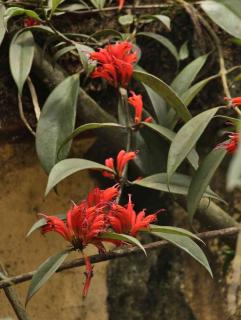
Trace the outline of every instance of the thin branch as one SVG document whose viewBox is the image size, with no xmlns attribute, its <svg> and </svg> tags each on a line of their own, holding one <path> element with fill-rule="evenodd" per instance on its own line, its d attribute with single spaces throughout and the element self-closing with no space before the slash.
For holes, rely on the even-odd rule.
<svg viewBox="0 0 241 320">
<path fill-rule="evenodd" d="M 130 256 L 136 254 L 142 253 L 142 250 L 136 247 L 129 247 L 131 248 L 122 249 L 115 251 L 109 252 L 104 255 L 94 255 L 90 257 L 91 264 L 94 264 L 106 261 L 110 261 L 117 258 L 125 257 Z M 229 228 L 210 231 L 197 234 L 200 238 L 206 240 L 215 238 L 220 237 L 220 238 L 230 236 L 236 235 L 239 231 L 239 227 L 233 227 Z M 36 271 L 32 271 L 27 273 L 12 277 L 7 280 L 0 281 L 0 289 L 4 288 L 27 281 L 31 280 Z M 69 262 L 64 263 L 56 272 L 62 272 L 62 271 L 78 267 L 86 265 L 84 259 L 76 259 Z M 161 240 L 144 245 L 145 250 L 149 251 L 162 248 L 170 244 L 169 242 Z"/>
<path fill-rule="evenodd" d="M 26 118 L 24 114 L 23 107 L 22 99 L 20 95 L 18 95 L 18 105 L 20 117 L 23 122 L 28 129 L 34 137 L 36 135 L 34 131 L 33 131 Z"/>
<path fill-rule="evenodd" d="M 4 288 L 3 289 L 5 294 L 14 311 L 16 315 L 19 320 L 28 320 L 30 319 L 27 314 L 25 310 L 16 293 L 14 288 L 6 287 Z M 2 279 L 6 281 L 10 279 L 7 277 L 7 273 L 4 267 L 0 263 L 0 279 Z"/>
</svg>

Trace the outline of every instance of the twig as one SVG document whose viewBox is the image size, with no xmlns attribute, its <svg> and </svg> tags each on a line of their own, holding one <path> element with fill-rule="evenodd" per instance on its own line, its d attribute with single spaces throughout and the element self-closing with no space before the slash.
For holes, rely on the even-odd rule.
<svg viewBox="0 0 241 320">
<path fill-rule="evenodd" d="M 110 261 L 117 258 L 126 257 L 131 255 L 136 254 L 142 253 L 142 250 L 136 247 L 130 247 L 130 248 L 109 252 L 104 255 L 94 255 L 90 257 L 91 264 L 94 264 L 106 261 Z M 200 238 L 206 240 L 215 238 L 220 237 L 232 236 L 236 235 L 239 231 L 239 227 L 232 227 L 230 228 L 210 231 L 197 234 Z M 32 271 L 27 273 L 12 277 L 7 280 L 0 281 L 0 289 L 4 288 L 27 281 L 31 280 L 36 271 Z M 62 272 L 62 271 L 78 267 L 85 265 L 84 259 L 78 259 L 68 262 L 64 263 L 56 272 Z M 144 245 L 145 250 L 149 251 L 162 248 L 170 244 L 169 242 L 161 240 Z"/>
<path fill-rule="evenodd" d="M 33 131 L 26 118 L 24 114 L 22 100 L 20 95 L 18 95 L 18 105 L 20 117 L 23 122 L 28 129 L 34 137 L 36 135 L 34 131 Z"/>
<path fill-rule="evenodd" d="M 28 320 L 30 319 L 27 314 L 16 293 L 14 288 L 12 287 L 7 287 L 3 288 L 4 292 L 14 311 L 16 315 L 19 320 Z M 9 278 L 7 277 L 7 273 L 3 266 L 3 265 L 0 264 L 0 271 L 1 269 L 0 275 L 0 279 L 4 279 L 5 281 L 9 281 Z"/>
</svg>

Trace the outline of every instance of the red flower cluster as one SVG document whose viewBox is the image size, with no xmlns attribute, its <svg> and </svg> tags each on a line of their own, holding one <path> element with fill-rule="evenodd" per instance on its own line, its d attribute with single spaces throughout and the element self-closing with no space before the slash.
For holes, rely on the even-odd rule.
<svg viewBox="0 0 241 320">
<path fill-rule="evenodd" d="M 126 166 L 129 161 L 135 159 L 137 152 L 132 152 L 134 151 L 127 152 L 123 150 L 122 150 L 118 153 L 116 161 L 116 167 L 114 164 L 114 160 L 113 158 L 109 158 L 105 160 L 105 165 L 114 171 L 115 171 L 115 174 L 105 171 L 103 172 L 103 176 L 107 177 L 111 179 L 117 178 L 115 179 L 120 180 L 121 176 L 122 177 L 124 170 Z"/>
<path fill-rule="evenodd" d="M 232 133 L 230 133 L 229 136 L 230 140 L 224 141 L 226 142 L 220 143 L 217 147 L 217 148 L 221 148 L 226 149 L 228 153 L 233 154 L 236 152 L 238 146 L 240 134 L 236 132 Z"/>
<path fill-rule="evenodd" d="M 23 21 L 24 28 L 25 27 L 31 27 L 37 25 L 38 25 L 41 23 L 37 20 L 33 18 L 29 17 L 27 19 L 26 17 Z"/>
<path fill-rule="evenodd" d="M 133 51 L 133 47 L 131 43 L 127 41 L 121 41 L 123 42 L 118 42 L 113 45 L 109 44 L 105 48 L 101 49 L 97 52 L 90 53 L 90 59 L 98 62 L 99 66 L 92 72 L 91 77 L 94 78 L 104 78 L 108 83 L 117 88 L 118 86 L 125 88 L 127 87 L 131 79 L 133 72 L 133 65 L 137 60 L 137 53 Z"/>
<path fill-rule="evenodd" d="M 139 124 L 142 120 L 143 106 L 143 102 L 142 97 L 141 95 L 137 95 L 132 91 L 130 91 L 130 92 L 132 96 L 128 98 L 128 101 L 130 105 L 134 107 L 135 111 L 135 119 L 134 117 L 135 124 Z M 144 122 L 152 122 L 152 118 L 150 117 L 149 117 L 145 119 Z"/>
<path fill-rule="evenodd" d="M 104 239 L 99 236 L 103 233 L 107 232 L 110 228 L 117 233 L 124 233 L 135 237 L 137 235 L 138 231 L 148 229 L 150 223 L 156 220 L 156 214 L 152 214 L 146 217 L 144 209 L 137 215 L 133 208 L 134 207 L 130 196 L 127 206 L 122 206 L 116 203 L 116 199 L 119 193 L 119 186 L 116 185 L 105 190 L 95 189 L 88 194 L 87 199 L 83 201 L 79 204 L 75 204 L 66 214 L 66 222 L 55 216 L 49 216 L 41 214 L 45 219 L 46 223 L 42 228 L 42 233 L 46 233 L 52 231 L 59 233 L 66 241 L 70 242 L 75 250 L 80 250 L 82 253 L 85 261 L 86 271 L 85 273 L 86 279 L 83 290 L 83 298 L 87 295 L 93 273 L 93 269 L 91 265 L 89 257 L 86 256 L 83 251 L 88 244 L 94 245 L 101 254 L 106 252 L 103 241 L 111 242 L 118 246 L 124 243 L 122 242 L 106 238 Z M 128 160 L 123 160 L 127 153 L 125 153 L 122 158 L 123 162 L 119 163 L 121 168 L 123 163 Z"/>
<path fill-rule="evenodd" d="M 235 107 L 241 106 L 241 97 L 229 98 L 226 97 L 226 98 L 223 99 L 227 101 L 230 103 L 230 106 Z"/>
</svg>

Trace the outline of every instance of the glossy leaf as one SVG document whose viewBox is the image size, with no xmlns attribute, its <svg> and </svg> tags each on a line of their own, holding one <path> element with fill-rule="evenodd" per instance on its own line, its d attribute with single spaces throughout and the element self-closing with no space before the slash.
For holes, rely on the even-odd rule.
<svg viewBox="0 0 241 320">
<path fill-rule="evenodd" d="M 215 1 L 211 0 L 201 1 L 201 7 L 210 18 L 220 27 L 228 33 L 233 36 L 237 38 L 241 38 L 241 4 L 240 0 L 223 0 Z"/>
<path fill-rule="evenodd" d="M 30 236 L 33 232 L 37 230 L 46 224 L 46 219 L 42 218 L 40 219 L 34 223 L 28 232 L 26 236 L 26 238 Z M 65 213 L 63 214 L 56 214 L 54 215 L 58 217 L 62 220 L 66 219 L 66 215 Z"/>
<path fill-rule="evenodd" d="M 1 2 L 0 5 L 0 46 L 4 38 L 6 30 L 4 19 L 5 7 Z"/>
<path fill-rule="evenodd" d="M 102 234 L 98 237 L 104 239 L 119 240 L 124 242 L 129 243 L 138 247 L 146 254 L 145 248 L 142 245 L 139 240 L 134 237 L 130 236 L 131 235 L 122 234 L 111 232 L 107 232 L 103 233 L 100 233 Z"/>
<path fill-rule="evenodd" d="M 26 305 L 36 292 L 43 286 L 62 264 L 69 254 L 71 252 L 68 250 L 64 250 L 57 254 L 53 256 L 52 256 L 42 263 L 38 268 L 31 281 L 28 291 L 26 301 Z"/>
<path fill-rule="evenodd" d="M 137 37 L 139 36 L 143 36 L 148 37 L 155 40 L 162 45 L 167 49 L 169 50 L 169 51 L 173 56 L 176 60 L 177 62 L 179 59 L 179 55 L 176 48 L 169 39 L 161 35 L 155 33 L 149 32 L 139 32 L 141 33 L 137 33 Z"/>
<path fill-rule="evenodd" d="M 73 159 L 69 159 L 63 160 L 57 163 L 52 169 L 49 175 L 48 182 L 46 190 L 45 195 L 47 195 L 51 189 L 55 187 L 59 182 L 76 172 L 89 169 L 98 170 L 102 170 L 110 172 L 114 172 L 112 170 L 105 166 L 101 164 L 91 161 L 84 159 L 79 159 L 71 158 Z"/>
<path fill-rule="evenodd" d="M 177 173 L 172 176 L 168 185 L 167 180 L 167 174 L 165 173 L 158 173 L 153 175 L 152 175 L 133 182 L 134 185 L 137 185 L 143 187 L 161 191 L 164 192 L 170 192 L 174 194 L 186 195 L 188 194 L 188 190 L 191 182 L 191 177 L 186 175 L 181 174 L 177 174 Z M 206 191 L 203 195 L 203 197 L 207 197 L 219 200 L 221 200 L 219 196 L 215 193 L 214 193 L 208 186 Z"/>
<path fill-rule="evenodd" d="M 186 252 L 202 265 L 203 265 L 212 277 L 212 272 L 207 259 L 203 251 L 202 250 L 193 240 L 186 236 L 182 235 L 173 234 L 169 234 L 161 232 L 152 232 L 152 234 L 167 241 L 172 243 L 173 244 Z"/>
<path fill-rule="evenodd" d="M 172 107 L 176 112 L 178 116 L 186 122 L 187 121 L 192 117 L 190 113 L 182 101 L 170 87 L 164 82 L 160 79 L 148 73 L 141 71 L 134 70 L 134 78 L 139 81 L 144 83 L 161 96 L 163 97 L 170 107 Z"/>
<path fill-rule="evenodd" d="M 227 189 L 230 191 L 234 189 L 235 187 L 239 187 L 240 189 L 241 183 L 241 143 L 239 143 L 238 149 L 232 159 L 230 166 L 228 170 L 227 179 Z M 240 131 L 240 128 L 239 129 Z M 240 140 L 241 142 L 241 139 Z"/>
<path fill-rule="evenodd" d="M 27 32 L 18 33 L 14 36 L 11 42 L 9 52 L 9 59 L 11 72 L 14 80 L 18 88 L 19 95 L 22 95 L 23 86 L 30 72 L 34 55 L 34 39 L 30 31 L 25 31 Z"/>
<path fill-rule="evenodd" d="M 75 124 L 77 99 L 79 90 L 79 75 L 72 75 L 67 78 L 58 85 L 51 93 L 44 104 L 37 127 L 36 138 L 36 143 L 37 153 L 41 163 L 46 172 L 49 172 L 54 165 L 60 160 L 66 158 L 69 152 L 71 144 L 69 143 L 64 146 L 60 152 L 58 152 L 60 147 L 69 135 L 73 132 Z"/>
<path fill-rule="evenodd" d="M 170 142 L 172 142 L 174 138 L 176 135 L 176 133 L 167 128 L 164 127 L 153 123 L 142 122 L 142 125 L 149 128 Z M 199 157 L 194 148 L 193 150 L 191 150 L 187 156 L 187 158 L 188 160 L 195 170 L 198 168 L 199 158 Z"/>
<path fill-rule="evenodd" d="M 220 107 L 217 107 L 203 112 L 199 114 L 186 123 L 177 133 L 170 147 L 168 157 L 167 170 L 169 179 L 173 174 L 190 152 L 195 146 L 197 142 L 209 123 Z"/>
<path fill-rule="evenodd" d="M 200 201 L 205 191 L 219 166 L 224 158 L 226 154 L 226 150 L 220 149 L 213 149 L 208 155 L 201 164 L 198 169 L 195 173 L 192 179 L 188 192 L 187 203 L 187 207 L 190 219 L 192 221 L 194 214 L 198 207 Z"/>
<path fill-rule="evenodd" d="M 199 72 L 204 65 L 207 59 L 208 55 L 204 55 L 199 57 L 187 65 L 177 76 L 173 81 L 171 85 L 175 92 L 180 96 L 186 92 L 189 88 Z"/>
</svg>

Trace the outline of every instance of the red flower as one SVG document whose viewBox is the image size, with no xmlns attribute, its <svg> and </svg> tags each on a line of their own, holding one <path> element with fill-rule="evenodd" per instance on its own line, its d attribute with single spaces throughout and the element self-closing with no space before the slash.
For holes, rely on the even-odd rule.
<svg viewBox="0 0 241 320">
<path fill-rule="evenodd" d="M 119 9 L 120 11 L 123 7 L 125 3 L 125 0 L 118 0 L 119 4 Z"/>
<path fill-rule="evenodd" d="M 128 100 L 129 104 L 133 106 L 135 109 L 135 123 L 138 124 L 141 122 L 142 118 L 143 106 L 143 102 L 142 97 L 141 95 L 137 95 L 132 91 L 130 91 L 130 92 L 132 96 L 128 98 Z M 152 122 L 152 119 L 153 118 L 149 117 L 144 120 L 146 122 Z"/>
<path fill-rule="evenodd" d="M 236 107 L 241 106 L 241 97 L 229 98 L 225 97 L 224 100 L 229 101 L 229 102 L 232 107 Z"/>
<path fill-rule="evenodd" d="M 118 180 L 119 179 L 122 177 L 125 167 L 129 161 L 135 159 L 137 152 L 132 152 L 134 151 L 127 152 L 123 150 L 122 150 L 118 153 L 117 157 L 115 169 Z M 109 158 L 105 160 L 105 165 L 113 170 L 114 170 L 114 160 L 113 158 Z M 111 173 L 105 171 L 104 173 L 103 171 L 103 176 L 113 179 L 116 176 Z"/>
<path fill-rule="evenodd" d="M 117 88 L 119 86 L 126 88 L 130 82 L 133 72 L 133 65 L 137 60 L 137 53 L 132 51 L 133 47 L 131 43 L 127 41 L 117 42 L 117 43 L 113 45 L 108 45 L 104 48 L 99 50 L 98 52 L 94 52 L 90 54 L 90 59 L 95 60 L 99 63 L 99 66 L 92 72 L 91 77 L 94 78 L 104 78 L 108 83 Z"/>
<path fill-rule="evenodd" d="M 37 25 L 38 25 L 41 23 L 37 20 L 33 18 L 29 17 L 27 19 L 26 17 L 23 21 L 24 28 L 25 27 L 31 27 Z"/>
<path fill-rule="evenodd" d="M 230 133 L 229 138 L 231 139 L 226 141 L 222 143 L 220 143 L 217 147 L 217 148 L 221 148 L 226 149 L 228 153 L 233 154 L 236 152 L 238 146 L 240 134 L 238 133 Z"/>
<path fill-rule="evenodd" d="M 133 209 L 134 205 L 131 201 L 131 196 L 129 196 L 129 201 L 126 207 L 121 206 L 117 204 L 113 204 L 112 209 L 109 215 L 110 224 L 115 232 L 120 233 L 127 234 L 132 236 L 135 237 L 140 230 L 143 229 L 148 229 L 150 224 L 151 223 L 155 221 L 156 221 L 156 214 L 152 214 L 147 216 L 145 216 L 145 210 L 143 210 L 137 214 Z"/>
</svg>

